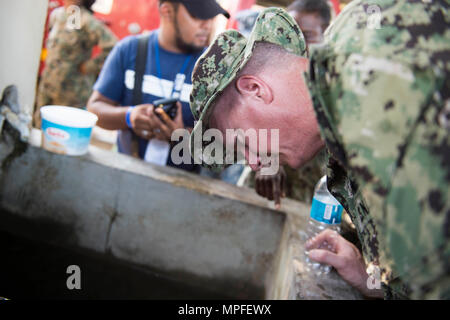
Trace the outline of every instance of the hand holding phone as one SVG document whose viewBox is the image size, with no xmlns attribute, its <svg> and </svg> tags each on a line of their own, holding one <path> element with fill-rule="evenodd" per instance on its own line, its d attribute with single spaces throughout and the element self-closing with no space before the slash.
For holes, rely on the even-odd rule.
<svg viewBox="0 0 450 320">
<path fill-rule="evenodd" d="M 163 120 L 158 112 L 155 111 L 159 108 L 162 108 L 165 113 L 169 116 L 171 120 L 174 120 L 177 114 L 177 107 L 176 102 L 177 104 L 178 99 L 174 98 L 165 99 L 164 97 L 164 99 L 160 99 L 153 101 L 154 109 L 155 114 L 162 120 Z"/>
<path fill-rule="evenodd" d="M 166 141 L 170 141 L 173 131 L 179 129 L 184 128 L 184 125 L 182 113 L 182 106 L 180 102 L 176 99 L 161 99 L 154 101 L 154 106 L 153 111 L 150 117 L 151 123 L 155 137 L 161 140 Z"/>
</svg>

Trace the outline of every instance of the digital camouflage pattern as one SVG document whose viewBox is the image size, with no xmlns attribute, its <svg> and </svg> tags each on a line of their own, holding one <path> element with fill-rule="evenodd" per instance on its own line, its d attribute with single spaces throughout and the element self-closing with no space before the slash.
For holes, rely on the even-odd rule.
<svg viewBox="0 0 450 320">
<path fill-rule="evenodd" d="M 73 28 L 68 22 L 73 22 L 73 11 L 66 11 L 63 6 L 52 11 L 49 22 L 50 31 L 47 42 L 47 50 L 46 65 L 43 71 L 38 90 L 37 103 L 38 108 L 45 105 L 63 105 L 81 108 L 85 106 L 92 92 L 92 87 L 99 72 L 107 56 L 114 46 L 117 40 L 115 36 L 103 23 L 98 20 L 85 8 L 81 8 L 79 29 Z M 93 47 L 98 45 L 102 52 L 94 58 L 91 58 Z M 80 65 L 85 62 L 88 75 L 83 75 L 79 70 Z"/>
<path fill-rule="evenodd" d="M 209 47 L 197 61 L 192 76 L 193 86 L 190 97 L 190 107 L 195 120 L 201 121 L 195 126 L 191 136 L 191 152 L 194 159 L 199 162 L 203 161 L 202 165 L 217 171 L 225 166 L 216 164 L 206 165 L 207 160 L 197 158 L 208 143 L 202 141 L 204 145 L 194 143 L 194 137 L 201 137 L 200 132 L 205 132 L 209 118 L 214 106 L 213 102 L 219 95 L 244 67 L 251 57 L 256 42 L 267 42 L 279 45 L 291 53 L 301 56 L 307 56 L 306 44 L 302 33 L 294 19 L 283 10 L 278 8 L 270 8 L 261 12 L 257 19 L 253 30 L 248 40 L 236 30 L 228 30 L 218 35 Z M 197 145 L 202 150 L 194 150 Z M 224 150 L 224 164 L 226 154 Z"/>
<path fill-rule="evenodd" d="M 325 44 L 310 47 L 310 73 L 305 75 L 311 94 L 322 135 L 326 142 L 328 157 L 328 186 L 333 195 L 342 203 L 356 227 L 366 264 L 380 266 L 382 284 L 386 298 L 450 298 L 450 206 L 449 202 L 450 160 L 449 136 L 450 124 L 450 30 L 449 1 L 405 1 L 383 0 L 363 1 L 355 0 L 346 6 L 325 34 Z M 193 77 L 194 90 L 191 97 L 192 109 L 196 119 L 208 119 L 209 108 L 217 94 L 216 89 L 222 90 L 237 73 L 232 62 L 238 55 L 230 45 L 243 40 L 233 33 L 230 41 L 227 36 L 220 36 L 197 65 L 197 73 Z M 255 30 L 269 17 L 263 15 L 256 23 Z M 268 25 L 267 35 L 277 32 L 277 27 Z M 240 43 L 238 51 L 245 47 Z"/>
<path fill-rule="evenodd" d="M 309 84 L 319 124 L 329 152 L 328 175 L 329 189 L 348 211 L 359 234 L 367 264 L 379 265 L 386 298 L 450 298 L 450 196 L 449 192 L 450 172 L 449 124 L 450 116 L 450 18 L 449 1 L 406 1 L 380 0 L 376 1 L 352 1 L 342 12 L 326 32 L 324 45 L 311 48 Z M 379 29 L 374 22 L 374 11 L 379 19 Z"/>
</svg>

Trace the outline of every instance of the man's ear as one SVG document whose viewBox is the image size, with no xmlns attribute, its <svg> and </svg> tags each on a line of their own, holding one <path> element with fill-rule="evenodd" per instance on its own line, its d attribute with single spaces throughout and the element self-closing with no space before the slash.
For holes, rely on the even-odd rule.
<svg viewBox="0 0 450 320">
<path fill-rule="evenodd" d="M 168 2 L 163 2 L 159 7 L 159 13 L 161 18 L 171 18 L 175 13 L 175 11 L 172 3 Z"/>
<path fill-rule="evenodd" d="M 273 95 L 272 90 L 265 81 L 258 77 L 250 75 L 243 75 L 236 80 L 235 85 L 237 90 L 242 96 L 261 100 L 267 104 L 271 103 L 273 99 Z"/>
</svg>

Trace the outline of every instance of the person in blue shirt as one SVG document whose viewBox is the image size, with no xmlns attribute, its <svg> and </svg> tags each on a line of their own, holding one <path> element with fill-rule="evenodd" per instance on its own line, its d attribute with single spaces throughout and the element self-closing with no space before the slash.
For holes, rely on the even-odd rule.
<svg viewBox="0 0 450 320">
<path fill-rule="evenodd" d="M 142 104 L 132 106 L 134 84 L 135 68 L 138 44 L 138 36 L 130 36 L 120 41 L 114 48 L 106 60 L 87 105 L 87 109 L 97 115 L 99 119 L 97 125 L 109 130 L 119 130 L 118 139 L 118 148 L 121 153 L 132 154 L 132 133 L 138 136 L 138 157 L 147 160 L 149 145 L 153 148 L 150 152 L 160 153 L 161 143 L 170 144 L 172 131 L 181 128 L 191 130 L 195 124 L 189 105 L 189 97 L 191 89 L 191 75 L 196 61 L 204 51 L 212 30 L 213 18 L 219 14 L 223 14 L 229 19 L 229 14 L 214 0 L 159 0 L 160 28 L 152 32 L 149 37 L 146 67 L 142 83 Z M 177 104 L 178 109 L 176 117 L 172 120 L 164 113 L 160 117 L 156 116 L 152 102 L 158 99 L 176 97 L 180 100 Z M 199 167 L 193 163 L 176 165 L 171 161 L 170 152 L 166 148 L 166 165 L 183 169 L 189 171 L 198 171 Z M 182 85 L 174 87 L 175 80 L 180 81 Z"/>
</svg>

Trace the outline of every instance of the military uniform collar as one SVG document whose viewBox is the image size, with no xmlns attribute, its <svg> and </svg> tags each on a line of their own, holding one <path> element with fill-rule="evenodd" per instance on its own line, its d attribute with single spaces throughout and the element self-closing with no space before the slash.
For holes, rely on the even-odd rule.
<svg viewBox="0 0 450 320">
<path fill-rule="evenodd" d="M 310 45 L 309 49 L 310 59 L 309 72 L 304 74 L 304 78 L 308 87 L 316 114 L 322 137 L 325 141 L 328 149 L 332 156 L 344 167 L 347 165 L 347 161 L 341 138 L 338 132 L 336 115 L 333 108 L 333 104 L 330 98 L 330 82 L 331 80 L 329 68 L 329 61 L 333 54 L 330 46 L 327 43 L 323 44 Z"/>
</svg>

